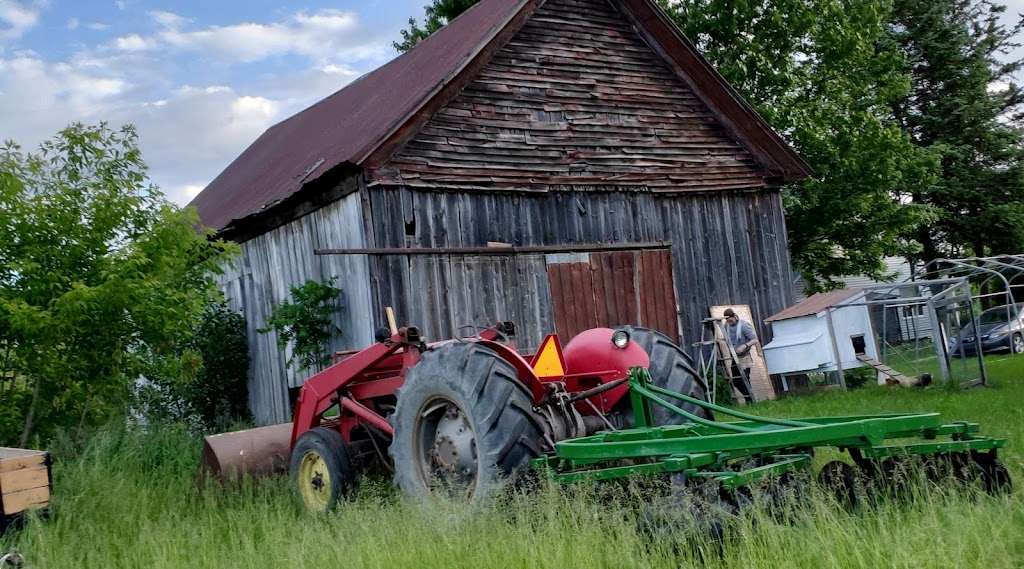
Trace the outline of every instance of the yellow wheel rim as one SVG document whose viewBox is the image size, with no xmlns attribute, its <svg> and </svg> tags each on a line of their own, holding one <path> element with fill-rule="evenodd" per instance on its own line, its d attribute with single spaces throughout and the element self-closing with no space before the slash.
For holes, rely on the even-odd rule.
<svg viewBox="0 0 1024 569">
<path fill-rule="evenodd" d="M 330 475 L 324 458 L 318 453 L 312 450 L 306 452 L 303 456 L 299 467 L 297 484 L 303 502 L 310 511 L 319 512 L 324 512 L 328 509 L 332 492 Z"/>
</svg>

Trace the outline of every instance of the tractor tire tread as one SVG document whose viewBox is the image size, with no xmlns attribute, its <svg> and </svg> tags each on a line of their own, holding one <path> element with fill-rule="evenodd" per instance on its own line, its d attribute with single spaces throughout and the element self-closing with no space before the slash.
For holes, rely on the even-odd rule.
<svg viewBox="0 0 1024 569">
<path fill-rule="evenodd" d="M 388 418 L 394 429 L 393 441 L 388 451 L 395 465 L 395 483 L 405 494 L 416 497 L 430 492 L 419 473 L 414 448 L 415 423 L 423 405 L 433 397 L 440 396 L 453 400 L 471 419 L 479 455 L 480 469 L 474 495 L 486 492 L 488 485 L 519 474 L 527 469 L 531 460 L 539 456 L 543 427 L 533 411 L 531 392 L 519 381 L 516 369 L 494 351 L 479 343 L 467 342 L 446 345 L 423 354 L 419 363 L 408 370 L 403 386 L 399 389 L 395 412 Z"/>
<path fill-rule="evenodd" d="M 638 327 L 631 329 L 631 338 L 639 344 L 647 353 L 650 359 L 649 371 L 652 382 L 655 386 L 705 401 L 708 399 L 708 389 L 706 384 L 694 368 L 690 355 L 668 337 L 653 329 Z M 687 418 L 655 404 L 652 408 L 653 417 L 656 425 L 674 425 L 690 422 Z M 686 403 L 679 401 L 669 401 L 689 413 L 708 420 L 714 420 L 713 414 L 710 410 L 691 403 Z"/>
<path fill-rule="evenodd" d="M 315 427 L 300 435 L 295 444 L 290 457 L 289 479 L 293 489 L 293 493 L 304 507 L 298 488 L 298 477 L 299 465 L 304 454 L 311 449 L 320 453 L 327 465 L 332 480 L 338 480 L 338 484 L 332 487 L 332 494 L 327 510 L 332 510 L 338 503 L 354 489 L 358 481 L 358 473 L 352 461 L 348 445 L 338 430 L 327 427 Z"/>
</svg>

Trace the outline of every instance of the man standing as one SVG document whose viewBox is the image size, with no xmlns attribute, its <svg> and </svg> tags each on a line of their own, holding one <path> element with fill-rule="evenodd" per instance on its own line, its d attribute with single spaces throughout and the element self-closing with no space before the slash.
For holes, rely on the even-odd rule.
<svg viewBox="0 0 1024 569">
<path fill-rule="evenodd" d="M 757 342 L 753 328 L 750 323 L 740 320 L 733 309 L 729 308 L 724 311 L 726 322 L 725 332 L 738 358 L 732 361 L 732 384 L 740 394 L 740 402 L 749 402 L 753 401 L 748 385 L 749 370 L 753 362 L 750 350 Z"/>
</svg>

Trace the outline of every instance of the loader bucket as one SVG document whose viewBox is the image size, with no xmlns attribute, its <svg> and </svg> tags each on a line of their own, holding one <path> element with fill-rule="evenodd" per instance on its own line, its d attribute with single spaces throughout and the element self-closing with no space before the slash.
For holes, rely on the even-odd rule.
<svg viewBox="0 0 1024 569">
<path fill-rule="evenodd" d="M 239 481 L 245 476 L 252 478 L 264 477 L 287 472 L 289 462 L 292 422 L 275 425 L 207 436 L 205 437 L 199 468 L 214 478 L 229 482 Z"/>
</svg>

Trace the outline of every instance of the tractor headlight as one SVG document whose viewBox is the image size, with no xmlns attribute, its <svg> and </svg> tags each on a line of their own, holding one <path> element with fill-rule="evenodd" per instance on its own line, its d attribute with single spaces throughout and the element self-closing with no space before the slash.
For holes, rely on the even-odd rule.
<svg viewBox="0 0 1024 569">
<path fill-rule="evenodd" d="M 630 336 L 628 332 L 624 330 L 618 330 L 613 333 L 612 338 L 612 342 L 616 348 L 621 349 L 625 349 L 630 341 Z"/>
</svg>

